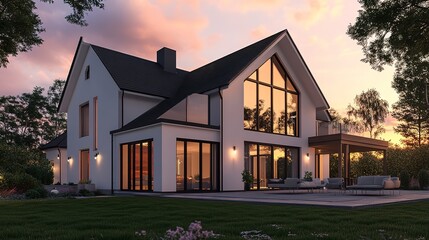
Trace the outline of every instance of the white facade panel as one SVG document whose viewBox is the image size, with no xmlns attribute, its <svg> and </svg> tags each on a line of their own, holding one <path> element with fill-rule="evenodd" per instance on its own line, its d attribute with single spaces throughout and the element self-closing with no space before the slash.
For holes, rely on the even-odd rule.
<svg viewBox="0 0 429 240">
<path fill-rule="evenodd" d="M 213 129 L 207 129 L 189 126 L 177 125 L 164 123 L 160 123 L 155 125 L 127 132 L 115 134 L 114 141 L 114 190 L 120 190 L 120 144 L 138 141 L 152 139 L 154 163 L 154 181 L 153 192 L 176 192 L 176 143 L 177 139 L 186 139 L 202 141 L 219 142 L 219 130 Z"/>
<path fill-rule="evenodd" d="M 162 101 L 160 98 L 156 98 L 148 96 L 141 95 L 129 93 L 125 93 L 123 96 L 123 125 L 125 125 L 139 116 L 152 108 Z"/>
<path fill-rule="evenodd" d="M 98 190 L 110 189 L 110 175 L 105 173 L 110 173 L 110 152 L 111 140 L 110 131 L 119 128 L 118 118 L 119 110 L 119 89 L 110 75 L 93 50 L 90 48 L 88 52 L 74 90 L 67 112 L 67 129 L 68 127 L 67 138 L 68 145 L 67 147 L 68 155 L 71 159 L 68 165 L 68 182 L 78 183 L 80 179 L 80 150 L 89 150 L 89 178 L 95 185 Z M 89 136 L 80 137 L 79 124 L 80 106 L 85 103 L 89 103 Z M 94 119 L 94 97 L 98 98 L 98 148 L 96 149 L 94 143 L 94 128 L 95 124 Z M 90 66 L 90 75 L 89 79 L 85 79 L 85 70 L 88 65 Z M 93 159 L 96 153 L 99 153 L 97 159 Z"/>
<path fill-rule="evenodd" d="M 223 97 L 223 155 L 223 190 L 243 190 L 243 185 L 241 178 L 241 173 L 244 169 L 244 142 L 267 143 L 267 144 L 280 145 L 300 148 L 300 177 L 304 176 L 305 171 L 310 171 L 314 173 L 315 169 L 314 149 L 308 146 L 308 137 L 316 135 L 316 107 L 311 101 L 306 90 L 287 63 L 288 56 L 284 56 L 279 47 L 272 47 L 263 54 L 255 61 L 232 82 L 227 89 L 222 91 Z M 245 130 L 243 126 L 243 121 L 244 117 L 243 112 L 244 100 L 243 82 L 249 76 L 267 60 L 276 53 L 281 63 L 286 69 L 299 92 L 299 137 L 292 137 L 284 135 Z M 236 151 L 232 151 L 234 146 L 236 146 Z M 310 157 L 306 157 L 308 152 Z"/>
</svg>

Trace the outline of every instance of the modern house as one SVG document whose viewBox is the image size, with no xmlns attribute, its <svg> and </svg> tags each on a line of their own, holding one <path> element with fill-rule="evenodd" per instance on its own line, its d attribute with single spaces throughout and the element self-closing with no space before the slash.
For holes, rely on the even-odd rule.
<svg viewBox="0 0 429 240">
<path fill-rule="evenodd" d="M 80 39 L 62 96 L 58 111 L 67 112 L 67 154 L 61 158 L 65 164 L 67 182 L 92 181 L 100 191 L 146 191 L 163 192 L 196 191 L 231 191 L 243 189 L 241 174 L 244 169 L 250 170 L 256 180 L 252 189 L 265 189 L 269 178 L 303 177 L 306 171 L 313 172 L 315 177 L 324 178 L 329 177 L 329 159 L 326 154 L 331 150 L 350 151 L 350 145 L 364 145 L 369 149 L 385 149 L 384 143 L 378 142 L 368 145 L 368 139 L 344 142 L 340 139 L 345 134 L 333 135 L 335 139 L 321 139 L 319 135 L 326 130 L 321 123 L 330 121 L 329 106 L 321 91 L 288 32 L 285 30 L 192 71 L 181 70 L 176 67 L 176 51 L 166 48 L 160 49 L 154 62 L 87 43 Z"/>
</svg>

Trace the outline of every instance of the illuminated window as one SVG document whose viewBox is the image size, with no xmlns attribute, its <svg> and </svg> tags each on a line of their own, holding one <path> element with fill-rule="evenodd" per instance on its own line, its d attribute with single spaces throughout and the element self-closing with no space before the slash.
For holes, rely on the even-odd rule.
<svg viewBox="0 0 429 240">
<path fill-rule="evenodd" d="M 121 190 L 145 191 L 149 191 L 153 190 L 153 155 L 152 140 L 147 140 L 138 142 L 122 144 L 121 147 Z"/>
<path fill-rule="evenodd" d="M 80 117 L 79 121 L 80 125 L 80 137 L 88 136 L 89 134 L 89 103 L 86 103 L 80 106 Z"/>
<path fill-rule="evenodd" d="M 97 150 L 98 148 L 98 99 L 99 98 L 95 97 L 93 99 L 93 113 L 94 119 L 93 117 L 94 123 L 93 131 L 94 137 L 93 135 L 94 145 L 94 150 Z"/>
<path fill-rule="evenodd" d="M 270 133 L 285 134 L 291 136 L 298 136 L 298 117 L 299 95 L 296 89 L 278 60 L 276 56 L 269 59 L 258 69 L 249 76 L 244 82 L 244 129 L 253 130 Z"/>
<path fill-rule="evenodd" d="M 88 182 L 90 179 L 90 161 L 89 150 L 81 150 L 80 153 L 80 181 L 83 182 Z"/>
<path fill-rule="evenodd" d="M 213 143 L 196 141 L 178 140 L 176 143 L 176 191 L 214 191 L 218 189 L 218 161 L 217 157 L 218 151 L 218 143 Z"/>
<path fill-rule="evenodd" d="M 245 143 L 245 169 L 249 171 L 253 175 L 254 181 L 251 189 L 266 189 L 268 181 L 273 178 L 275 179 L 298 178 L 299 168 L 299 149 L 290 147 L 266 144 L 250 143 Z"/>
</svg>

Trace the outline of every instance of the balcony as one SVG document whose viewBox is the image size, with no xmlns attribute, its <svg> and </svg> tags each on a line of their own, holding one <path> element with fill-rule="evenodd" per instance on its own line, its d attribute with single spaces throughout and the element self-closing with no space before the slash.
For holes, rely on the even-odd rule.
<svg viewBox="0 0 429 240">
<path fill-rule="evenodd" d="M 351 124 L 340 123 L 336 122 L 326 122 L 318 121 L 316 127 L 317 127 L 316 132 L 316 136 L 321 136 L 337 134 L 345 134 L 364 137 L 364 133 L 365 132 L 356 130 Z"/>
</svg>

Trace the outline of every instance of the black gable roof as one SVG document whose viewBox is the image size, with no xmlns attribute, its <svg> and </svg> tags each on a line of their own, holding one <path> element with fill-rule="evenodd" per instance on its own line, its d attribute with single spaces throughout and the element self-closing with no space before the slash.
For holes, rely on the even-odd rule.
<svg viewBox="0 0 429 240">
<path fill-rule="evenodd" d="M 177 69 L 177 73 L 171 73 L 164 71 L 158 63 L 136 57 L 108 49 L 91 44 L 92 48 L 100 59 L 120 89 L 135 92 L 169 98 L 175 95 L 187 72 L 183 70 Z"/>
<path fill-rule="evenodd" d="M 55 138 L 48 143 L 39 147 L 41 148 L 39 149 L 43 150 L 53 148 L 67 148 L 67 132 L 64 132 L 64 133 Z"/>
<path fill-rule="evenodd" d="M 153 108 L 138 117 L 118 130 L 112 132 L 120 132 L 149 125 L 157 122 L 166 121 L 158 118 L 164 113 L 188 96 L 194 93 L 202 93 L 210 90 L 227 86 L 250 64 L 282 34 L 287 31 L 284 30 L 228 55 L 195 70 L 186 75 L 177 93 L 174 97 L 165 100 Z"/>
<path fill-rule="evenodd" d="M 180 89 L 180 93 L 200 93 L 220 87 L 227 86 L 233 80 L 250 64 L 286 30 L 284 30 L 264 39 L 230 54 L 195 70 L 188 74 L 183 84 Z"/>
</svg>

